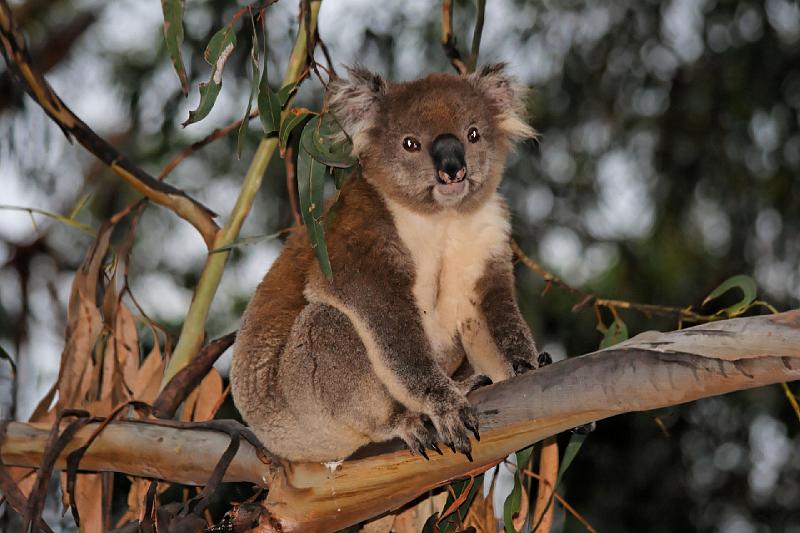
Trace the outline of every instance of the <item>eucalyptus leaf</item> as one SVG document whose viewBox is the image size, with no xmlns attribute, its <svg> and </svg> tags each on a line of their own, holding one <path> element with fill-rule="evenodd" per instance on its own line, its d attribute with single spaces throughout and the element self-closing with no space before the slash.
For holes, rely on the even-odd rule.
<svg viewBox="0 0 800 533">
<path fill-rule="evenodd" d="M 756 298 L 757 290 L 756 283 L 750 276 L 744 275 L 735 275 L 722 283 L 707 296 L 703 302 L 704 305 L 732 289 L 737 288 L 741 290 L 743 294 L 742 299 L 736 303 L 719 311 L 717 314 L 723 314 L 729 317 L 734 317 L 739 315 L 746 311 Z"/>
<path fill-rule="evenodd" d="M 240 238 L 224 246 L 212 249 L 207 253 L 219 253 L 224 252 L 244 246 L 267 240 L 272 240 L 281 236 L 286 231 L 280 231 L 274 233 Z"/>
<path fill-rule="evenodd" d="M 286 115 L 281 122 L 279 130 L 279 140 L 280 150 L 283 155 L 291 132 L 309 116 L 315 113 L 307 108 L 292 108 Z"/>
<path fill-rule="evenodd" d="M 341 131 L 331 114 L 326 114 L 311 120 L 308 124 L 313 124 L 314 130 L 313 135 L 304 138 L 303 147 L 318 161 L 335 168 L 346 168 L 351 167 L 356 163 L 356 159 L 352 156 L 352 146 L 347 138 L 342 138 Z"/>
<path fill-rule="evenodd" d="M 241 152 L 244 141 L 249 125 L 249 119 L 253 98 L 257 94 L 260 80 L 260 74 L 258 62 L 258 38 L 254 19 L 251 15 L 252 31 L 251 66 L 252 74 L 251 88 L 245 113 L 237 134 L 237 158 L 241 158 Z"/>
<path fill-rule="evenodd" d="M 301 148 L 298 154 L 297 172 L 298 190 L 301 214 L 306 227 L 311 245 L 315 252 L 321 269 L 327 279 L 332 279 L 332 271 L 324 235 L 324 228 L 322 222 L 324 182 L 326 171 L 325 165 L 316 160 L 306 151 L 302 147 L 302 139 L 311 134 L 312 130 L 310 121 L 305 127 L 301 135 Z"/>
<path fill-rule="evenodd" d="M 183 20 L 184 6 L 184 0 L 161 0 L 164 22 L 163 29 L 165 40 L 165 44 L 170 56 L 180 83 L 184 96 L 188 95 L 189 85 L 183 62 L 181 51 L 181 46 L 184 40 Z"/>
<path fill-rule="evenodd" d="M 619 318 L 616 318 L 609 327 L 608 327 L 600 344 L 600 350 L 614 345 L 629 339 L 629 335 L 627 326 L 623 320 Z"/>
<path fill-rule="evenodd" d="M 224 67 L 236 44 L 236 36 L 232 26 L 226 26 L 217 32 L 211 39 L 204 53 L 205 60 L 212 66 L 212 73 L 208 82 L 200 84 L 199 89 L 201 97 L 197 108 L 189 113 L 189 118 L 181 125 L 185 126 L 199 121 L 206 117 L 213 107 L 222 85 L 222 76 Z"/>
<path fill-rule="evenodd" d="M 513 521 L 514 515 L 520 512 L 522 488 L 519 473 L 515 471 L 514 478 L 514 484 L 511 492 L 504 502 L 503 511 L 503 522 L 506 533 L 518 533 L 514 526 Z"/>
</svg>

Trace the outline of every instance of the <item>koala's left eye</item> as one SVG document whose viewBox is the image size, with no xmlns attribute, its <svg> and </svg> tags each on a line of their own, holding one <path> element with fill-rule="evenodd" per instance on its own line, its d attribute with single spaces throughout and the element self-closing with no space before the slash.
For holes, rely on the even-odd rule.
<svg viewBox="0 0 800 533">
<path fill-rule="evenodd" d="M 475 127 L 471 127 L 468 132 L 467 138 L 470 143 L 475 143 L 480 139 L 480 135 L 477 128 Z"/>
<path fill-rule="evenodd" d="M 403 146 L 406 151 L 411 152 L 415 152 L 420 150 L 421 146 L 420 142 L 416 139 L 412 137 L 405 137 L 403 141 Z"/>
</svg>

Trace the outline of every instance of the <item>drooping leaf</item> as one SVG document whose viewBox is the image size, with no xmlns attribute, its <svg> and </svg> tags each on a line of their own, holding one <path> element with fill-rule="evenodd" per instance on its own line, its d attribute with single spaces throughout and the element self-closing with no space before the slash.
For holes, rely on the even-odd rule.
<svg viewBox="0 0 800 533">
<path fill-rule="evenodd" d="M 315 112 L 305 108 L 292 108 L 287 114 L 281 123 L 279 129 L 279 139 L 280 149 L 282 156 L 285 151 L 289 136 L 294 129 L 298 126 L 309 116 Z"/>
<path fill-rule="evenodd" d="M 322 222 L 324 181 L 326 170 L 325 165 L 316 160 L 301 146 L 298 154 L 297 173 L 299 200 L 301 213 L 312 246 L 318 259 L 321 270 L 327 279 L 332 279 L 332 271 L 324 235 L 324 228 Z M 303 139 L 313 133 L 313 119 L 305 127 L 301 135 L 301 145 L 303 145 Z"/>
<path fill-rule="evenodd" d="M 243 237 L 232 242 L 227 245 L 216 248 L 209 251 L 209 254 L 214 253 L 219 253 L 244 246 L 253 244 L 265 240 L 274 240 L 286 232 L 280 231 L 271 234 Z"/>
<path fill-rule="evenodd" d="M 164 365 L 161 353 L 158 337 L 153 329 L 154 344 L 150 352 L 146 357 L 139 368 L 135 379 L 133 383 L 132 394 L 134 399 L 143 401 L 150 404 L 154 401 L 158 394 L 163 373 Z"/>
<path fill-rule="evenodd" d="M 298 89 L 298 82 L 293 82 L 282 87 L 276 94 L 281 107 L 284 108 L 290 99 Z"/>
<path fill-rule="evenodd" d="M 166 47 L 169 53 L 180 82 L 182 91 L 184 96 L 188 95 L 189 85 L 184 66 L 181 52 L 181 48 L 184 38 L 183 22 L 184 4 L 183 0 L 161 0 L 164 22 L 163 28 Z"/>
<path fill-rule="evenodd" d="M 522 488 L 520 478 L 517 471 L 514 474 L 514 482 L 512 491 L 506 499 L 503 508 L 503 522 L 506 533 L 518 533 L 514 526 L 513 520 L 515 515 L 519 512 L 522 498 Z"/>
<path fill-rule="evenodd" d="M 736 303 L 719 311 L 717 314 L 724 315 L 728 317 L 734 317 L 743 313 L 756 298 L 757 290 L 755 281 L 750 277 L 746 275 L 735 275 L 722 283 L 707 296 L 703 302 L 704 305 L 732 289 L 737 288 L 741 290 L 743 294 L 742 299 Z"/>
<path fill-rule="evenodd" d="M 483 484 L 483 473 L 477 477 L 454 481 L 451 485 L 452 491 L 448 491 L 448 496 L 446 500 L 441 514 L 437 513 L 440 517 L 438 525 L 438 533 L 447 533 L 455 530 L 458 525 L 462 523 L 464 518 L 477 493 L 479 488 L 482 490 Z M 457 504 L 457 509 L 452 507 Z"/>
<path fill-rule="evenodd" d="M 313 135 L 306 136 L 303 146 L 316 160 L 328 166 L 338 168 L 350 168 L 356 163 L 356 159 L 351 155 L 352 146 L 346 138 L 342 138 L 340 128 L 331 114 L 326 114 L 314 120 L 314 128 Z"/>
<path fill-rule="evenodd" d="M 600 344 L 600 349 L 606 348 L 627 340 L 629 337 L 627 326 L 623 320 L 619 318 L 616 318 L 609 327 L 608 327 Z"/>
<path fill-rule="evenodd" d="M 197 108 L 189 113 L 189 118 L 181 125 L 186 126 L 201 120 L 206 117 L 211 110 L 221 89 L 223 69 L 236 44 L 236 36 L 232 26 L 226 26 L 217 32 L 211 39 L 204 52 L 205 59 L 212 67 L 211 76 L 208 82 L 200 84 L 199 90 L 201 97 Z"/>
<path fill-rule="evenodd" d="M 269 82 L 267 57 L 266 48 L 263 60 L 263 67 L 258 88 L 258 95 L 257 102 L 260 120 L 265 134 L 269 135 L 278 131 L 280 126 L 280 117 L 282 108 L 282 104 L 278 95 L 270 89 Z"/>
<path fill-rule="evenodd" d="M 258 38 L 254 19 L 251 15 L 252 31 L 252 45 L 250 54 L 252 74 L 251 88 L 245 113 L 237 134 L 237 158 L 241 158 L 241 153 L 245 136 L 249 126 L 249 117 L 252 106 L 252 101 L 257 94 L 260 81 L 260 74 L 258 62 Z"/>
</svg>

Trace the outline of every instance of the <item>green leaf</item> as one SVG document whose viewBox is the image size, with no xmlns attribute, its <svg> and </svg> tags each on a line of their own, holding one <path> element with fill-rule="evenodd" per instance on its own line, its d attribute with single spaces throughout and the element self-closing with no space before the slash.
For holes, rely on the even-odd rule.
<svg viewBox="0 0 800 533">
<path fill-rule="evenodd" d="M 612 346 L 628 339 L 629 337 L 627 326 L 622 319 L 616 318 L 612 324 L 608 327 L 600 344 L 600 349 L 603 349 Z"/>
<path fill-rule="evenodd" d="M 252 106 L 252 101 L 258 90 L 260 74 L 258 62 L 258 39 L 254 19 L 251 15 L 252 31 L 251 66 L 253 77 L 251 83 L 251 89 L 245 113 L 237 134 L 237 158 L 241 158 L 241 153 L 244 140 L 249 124 L 249 117 Z"/>
<path fill-rule="evenodd" d="M 735 304 L 721 310 L 716 314 L 720 315 L 723 314 L 729 317 L 734 317 L 745 312 L 756 297 L 757 291 L 756 283 L 750 276 L 744 275 L 735 275 L 722 283 L 707 296 L 703 302 L 704 305 L 732 289 L 737 288 L 741 290 L 743 294 L 742 299 Z"/>
<path fill-rule="evenodd" d="M 77 221 L 72 218 L 35 208 L 7 205 L 0 205 L 0 210 L 5 210 L 22 211 L 27 212 L 32 215 L 34 213 L 42 215 L 79 230 L 91 236 L 96 237 L 96 232 L 92 227 Z"/>
<path fill-rule="evenodd" d="M 351 155 L 352 146 L 346 137 L 342 138 L 341 130 L 332 115 L 326 114 L 313 121 L 315 130 L 313 134 L 305 138 L 304 147 L 316 160 L 334 168 L 346 168 L 351 167 L 356 163 L 356 159 Z"/>
<path fill-rule="evenodd" d="M 207 253 L 219 253 L 228 251 L 233 249 L 263 241 L 276 239 L 286 232 L 284 231 L 280 231 L 274 233 L 240 238 L 224 246 L 212 249 Z"/>
<path fill-rule="evenodd" d="M 166 47 L 169 53 L 180 82 L 182 91 L 184 96 L 188 95 L 189 89 L 189 83 L 186 74 L 181 53 L 181 46 L 184 40 L 183 20 L 184 4 L 184 0 L 161 0 L 164 22 L 163 28 Z"/>
<path fill-rule="evenodd" d="M 475 478 L 465 500 L 449 516 L 444 516 L 438 524 L 438 533 L 447 533 L 454 530 L 463 520 L 479 488 L 482 490 L 484 476 L 481 474 Z M 448 491 L 448 496 L 442 511 L 436 515 L 441 515 L 449 510 L 456 498 L 460 498 L 470 483 L 469 479 L 455 480 L 451 485 L 452 491 Z"/>
<path fill-rule="evenodd" d="M 332 175 L 336 188 L 340 190 L 351 174 L 350 169 L 337 168 L 333 167 L 329 167 L 331 170 Z"/>
<path fill-rule="evenodd" d="M 519 512 L 521 504 L 521 498 L 522 488 L 520 478 L 517 471 L 514 475 L 514 484 L 511 492 L 504 502 L 503 511 L 503 521 L 506 533 L 518 533 L 513 524 L 513 516 Z"/>
<path fill-rule="evenodd" d="M 311 115 L 315 112 L 305 108 L 292 108 L 281 122 L 279 130 L 279 142 L 281 154 L 284 153 L 288 139 L 292 131 Z"/>
<path fill-rule="evenodd" d="M 315 252 L 321 269 L 327 279 L 332 279 L 332 271 L 324 235 L 324 228 L 322 222 L 324 181 L 326 170 L 325 165 L 316 160 L 306 151 L 301 147 L 298 154 L 297 172 L 298 190 L 301 214 L 306 227 L 311 245 Z M 310 121 L 305 127 L 301 135 L 301 145 L 304 137 L 311 134 L 313 128 Z"/>
<path fill-rule="evenodd" d="M 186 126 L 201 120 L 206 117 L 211 110 L 221 89 L 223 69 L 236 44 L 236 37 L 232 26 L 226 26 L 217 32 L 211 39 L 204 52 L 205 59 L 212 67 L 211 77 L 207 83 L 201 83 L 199 89 L 201 97 L 197 108 L 189 113 L 189 118 L 181 125 Z"/>
<path fill-rule="evenodd" d="M 298 82 L 293 82 L 281 88 L 276 94 L 282 110 L 286 105 L 289 100 L 296 92 L 298 88 Z"/>
</svg>

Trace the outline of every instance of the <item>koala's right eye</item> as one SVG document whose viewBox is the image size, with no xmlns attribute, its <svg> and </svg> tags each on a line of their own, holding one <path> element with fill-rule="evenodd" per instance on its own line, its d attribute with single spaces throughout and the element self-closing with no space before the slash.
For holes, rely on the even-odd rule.
<svg viewBox="0 0 800 533">
<path fill-rule="evenodd" d="M 403 141 L 403 146 L 406 151 L 411 152 L 415 152 L 420 150 L 421 146 L 420 142 L 412 137 L 405 137 Z"/>
</svg>

